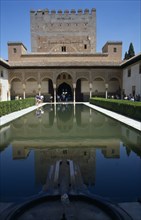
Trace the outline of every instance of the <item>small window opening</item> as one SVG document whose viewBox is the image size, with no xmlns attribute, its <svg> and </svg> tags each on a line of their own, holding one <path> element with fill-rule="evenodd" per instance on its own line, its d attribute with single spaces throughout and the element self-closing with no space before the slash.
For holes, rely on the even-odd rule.
<svg viewBox="0 0 141 220">
<path fill-rule="evenodd" d="M 66 46 L 62 46 L 62 52 L 66 52 Z"/>
<path fill-rule="evenodd" d="M 85 44 L 84 47 L 84 49 L 87 49 L 87 44 Z"/>
<path fill-rule="evenodd" d="M 117 48 L 113 48 L 113 52 L 117 53 L 115 52 L 117 52 Z"/>
<path fill-rule="evenodd" d="M 128 69 L 128 77 L 132 76 L 131 75 L 131 69 Z"/>
<path fill-rule="evenodd" d="M 17 49 L 15 48 L 13 48 L 14 53 L 18 52 L 17 51 Z"/>
</svg>

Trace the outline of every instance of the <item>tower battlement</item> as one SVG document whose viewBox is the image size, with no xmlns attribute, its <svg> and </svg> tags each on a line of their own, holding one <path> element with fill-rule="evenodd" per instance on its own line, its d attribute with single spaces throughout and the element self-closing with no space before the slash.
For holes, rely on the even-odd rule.
<svg viewBox="0 0 141 220">
<path fill-rule="evenodd" d="M 61 15 L 59 14 L 64 15 L 87 15 L 85 14 L 91 15 L 95 14 L 96 10 L 95 8 L 91 9 L 92 10 L 86 9 L 85 10 L 79 9 L 77 10 L 73 9 L 69 10 L 67 9 L 63 11 L 61 9 L 57 11 L 55 10 L 43 9 L 45 10 L 39 9 L 37 11 L 33 10 L 30 11 L 30 13 L 36 16 L 41 15 L 39 14 L 46 15 Z"/>
</svg>

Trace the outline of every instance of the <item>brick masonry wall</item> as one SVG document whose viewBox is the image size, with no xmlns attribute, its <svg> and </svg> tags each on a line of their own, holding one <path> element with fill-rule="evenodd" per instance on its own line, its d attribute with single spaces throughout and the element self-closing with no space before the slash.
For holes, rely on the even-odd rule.
<svg viewBox="0 0 141 220">
<path fill-rule="evenodd" d="M 82 12 L 82 10 L 77 11 L 73 10 L 69 11 L 65 10 L 63 14 L 61 10 L 57 12 L 53 10 L 50 12 L 47 10 L 30 11 L 31 30 L 31 47 L 32 52 L 61 52 L 62 50 L 66 50 L 66 52 L 96 52 L 96 10 L 92 9 L 90 13 L 87 9 Z"/>
</svg>

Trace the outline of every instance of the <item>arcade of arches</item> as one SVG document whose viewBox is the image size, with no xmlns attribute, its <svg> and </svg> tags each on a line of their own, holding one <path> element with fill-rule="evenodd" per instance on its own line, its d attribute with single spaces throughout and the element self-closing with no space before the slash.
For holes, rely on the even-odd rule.
<svg viewBox="0 0 141 220">
<path fill-rule="evenodd" d="M 94 74 L 89 71 L 83 71 L 85 70 L 79 71 L 62 71 L 58 74 L 59 70 L 56 74 L 51 72 L 45 72 L 33 70 L 33 72 L 26 72 L 26 70 L 16 70 L 10 74 L 9 85 L 10 89 L 11 99 L 15 99 L 16 96 L 23 98 L 30 97 L 34 97 L 37 95 L 44 95 L 44 101 L 49 101 L 52 95 L 54 102 L 61 101 L 88 101 L 92 96 L 105 97 L 116 95 L 121 96 L 121 71 L 114 69 L 106 69 L 108 70 L 103 69 L 103 72 L 100 70 L 94 73 Z"/>
</svg>

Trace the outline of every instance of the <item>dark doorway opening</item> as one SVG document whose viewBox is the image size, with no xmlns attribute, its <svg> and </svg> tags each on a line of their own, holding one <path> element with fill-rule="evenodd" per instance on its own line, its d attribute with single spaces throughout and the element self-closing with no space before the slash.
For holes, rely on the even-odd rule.
<svg viewBox="0 0 141 220">
<path fill-rule="evenodd" d="M 49 79 L 48 82 L 48 89 L 47 94 L 43 94 L 44 96 L 44 102 L 50 102 L 50 97 L 52 97 L 52 101 L 54 101 L 54 94 L 53 83 L 51 79 Z"/>
<path fill-rule="evenodd" d="M 81 79 L 78 79 L 76 85 L 76 101 L 79 102 L 83 101 L 83 93 L 81 93 Z"/>
<path fill-rule="evenodd" d="M 66 83 L 63 83 L 58 87 L 57 92 L 57 101 L 73 101 L 73 95 L 71 86 Z"/>
</svg>

